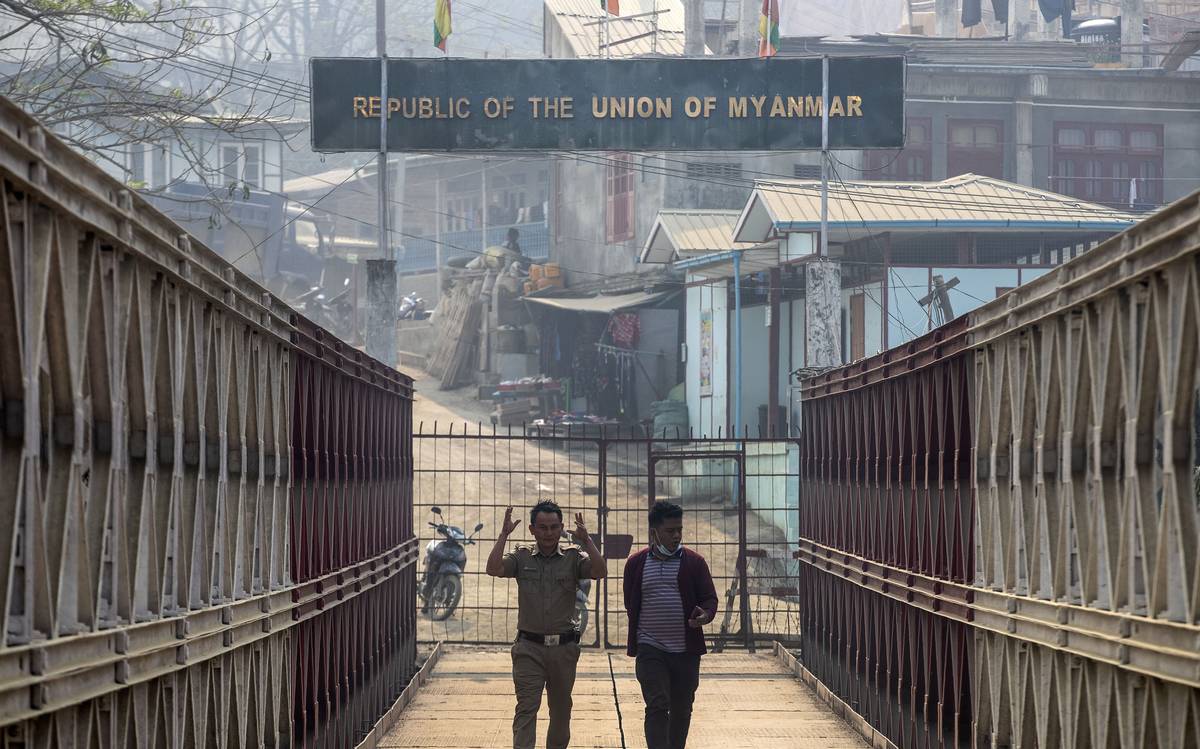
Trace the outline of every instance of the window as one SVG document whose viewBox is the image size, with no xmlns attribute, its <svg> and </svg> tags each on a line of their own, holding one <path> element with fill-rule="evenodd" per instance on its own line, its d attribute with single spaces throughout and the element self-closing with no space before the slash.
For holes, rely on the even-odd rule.
<svg viewBox="0 0 1200 749">
<path fill-rule="evenodd" d="M 863 179 L 903 181 L 927 181 L 931 179 L 932 163 L 931 138 L 931 118 L 907 118 L 906 123 L 906 146 L 900 150 L 874 150 L 865 152 L 863 172 Z"/>
<path fill-rule="evenodd" d="M 794 164 L 793 169 L 793 175 L 796 179 L 817 180 L 821 179 L 821 167 L 817 165 Z"/>
<path fill-rule="evenodd" d="M 1060 123 L 1055 126 L 1053 163 L 1054 167 L 1050 182 L 1052 190 L 1090 201 L 1121 207 L 1150 207 L 1162 203 L 1163 141 L 1161 126 L 1137 124 L 1133 125 Z"/>
<path fill-rule="evenodd" d="M 446 205 L 443 228 L 446 231 L 462 231 L 475 229 L 479 222 L 479 194 L 467 196 L 451 197 L 446 201 Z"/>
<path fill-rule="evenodd" d="M 606 242 L 610 244 L 629 240 L 634 237 L 634 179 L 631 158 L 628 154 L 614 154 L 608 166 L 607 180 Z"/>
<path fill-rule="evenodd" d="M 248 187 L 256 189 L 262 187 L 262 174 L 263 170 L 261 145 L 257 144 L 234 143 L 236 144 L 221 144 L 219 151 L 219 174 L 224 185 L 236 184 L 240 187 L 243 183 Z"/>
<path fill-rule="evenodd" d="M 999 121 L 948 120 L 949 141 L 947 148 L 947 176 L 956 176 L 962 174 L 974 174 L 1004 179 L 1003 123 Z"/>
<path fill-rule="evenodd" d="M 169 151 L 165 145 L 149 143 L 135 143 L 128 146 L 127 159 L 127 180 L 139 188 L 160 188 L 166 186 L 169 180 Z"/>
<path fill-rule="evenodd" d="M 688 162 L 686 166 L 687 177 L 692 179 L 717 180 L 740 180 L 742 176 L 742 167 L 739 163 L 717 162 Z"/>
</svg>

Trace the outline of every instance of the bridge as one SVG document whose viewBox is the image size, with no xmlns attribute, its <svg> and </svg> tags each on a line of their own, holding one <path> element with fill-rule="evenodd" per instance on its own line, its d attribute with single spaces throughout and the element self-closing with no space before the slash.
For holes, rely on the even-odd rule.
<svg viewBox="0 0 1200 749">
<path fill-rule="evenodd" d="M 472 554 L 459 611 L 440 623 L 418 615 L 416 582 L 425 516 L 435 502 L 463 526 L 477 519 L 493 534 L 504 504 L 550 495 L 593 521 L 612 574 L 590 598 L 588 673 L 604 680 L 605 651 L 623 640 L 618 574 L 651 500 L 668 495 L 689 502 L 689 541 L 710 558 L 724 600 L 711 634 L 713 671 L 724 679 L 749 678 L 767 659 L 795 680 L 769 720 L 825 726 L 820 741 L 880 746 L 1189 747 L 1200 745 L 1200 460 L 1200 193 L 1193 194 L 1053 272 L 903 347 L 807 378 L 798 435 L 517 434 L 413 423 L 414 381 L 345 345 L 285 306 L 7 102 L 0 102 L 0 555 L 0 618 L 0 717 L 4 746 L 415 746 L 416 710 L 435 681 L 484 667 L 454 650 L 505 643 L 514 625 L 509 594 L 481 575 L 481 554 Z M 747 738 L 742 705 L 729 703 L 712 728 Z M 616 745 L 635 746 L 637 715 L 625 709 Z M 617 707 L 628 664 L 609 667 Z"/>
</svg>

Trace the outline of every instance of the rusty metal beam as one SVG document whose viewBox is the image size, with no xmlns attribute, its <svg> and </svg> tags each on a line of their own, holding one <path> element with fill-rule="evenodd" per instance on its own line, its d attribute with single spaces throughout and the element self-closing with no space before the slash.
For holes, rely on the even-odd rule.
<svg viewBox="0 0 1200 749">
<path fill-rule="evenodd" d="M 8 103 L 0 100 L 0 560 L 0 720 L 7 744 L 27 746 L 350 746 L 390 705 L 416 668 L 415 587 L 416 540 L 412 528 L 412 380 L 346 346 L 292 311 Z"/>
<path fill-rule="evenodd" d="M 1200 742 L 1200 324 L 1200 193 L 1195 193 L 1072 261 L 955 322 L 896 350 L 805 380 L 799 552 L 808 668 L 898 745 L 1184 747 Z"/>
</svg>

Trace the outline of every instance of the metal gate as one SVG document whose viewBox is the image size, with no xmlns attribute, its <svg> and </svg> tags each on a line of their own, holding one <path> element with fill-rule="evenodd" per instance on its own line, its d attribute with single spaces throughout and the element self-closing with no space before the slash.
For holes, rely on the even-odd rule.
<svg viewBox="0 0 1200 749">
<path fill-rule="evenodd" d="M 589 590 L 585 646 L 624 649 L 628 632 L 623 596 L 624 561 L 648 539 L 647 510 L 658 499 L 673 501 L 685 508 L 684 544 L 704 555 L 710 566 L 720 599 L 718 618 L 706 630 L 712 648 L 749 647 L 767 641 L 799 642 L 800 624 L 796 562 L 792 555 L 798 536 L 799 451 L 796 440 L 697 438 L 655 439 L 625 433 L 572 430 L 559 433 L 494 432 L 478 426 L 435 427 L 415 434 L 415 514 L 423 548 L 433 537 L 431 507 L 439 507 L 446 522 L 468 530 L 481 522 L 484 526 L 469 549 L 461 602 L 451 618 L 436 622 L 427 615 L 418 616 L 418 639 L 469 644 L 510 643 L 516 631 L 516 588 L 514 582 L 488 577 L 483 569 L 508 505 L 524 517 L 509 546 L 530 542 L 525 519 L 534 504 L 548 498 L 562 506 L 568 531 L 580 511 L 609 564 L 609 576 Z"/>
</svg>

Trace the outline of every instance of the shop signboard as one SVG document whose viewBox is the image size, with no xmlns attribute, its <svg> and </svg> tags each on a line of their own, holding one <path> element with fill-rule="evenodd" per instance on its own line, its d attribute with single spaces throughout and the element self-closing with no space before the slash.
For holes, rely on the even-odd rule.
<svg viewBox="0 0 1200 749">
<path fill-rule="evenodd" d="M 316 58 L 311 61 L 311 129 L 313 150 L 324 152 L 378 152 L 381 113 L 388 113 L 388 150 L 401 152 L 590 151 L 760 151 L 820 149 L 822 140 L 822 58 L 773 58 L 767 59 L 691 58 L 494 60 L 445 58 L 388 60 L 388 101 L 380 101 L 380 61 L 369 58 Z M 829 144 L 832 149 L 897 148 L 903 145 L 905 65 L 902 56 L 830 58 L 829 63 Z"/>
</svg>

